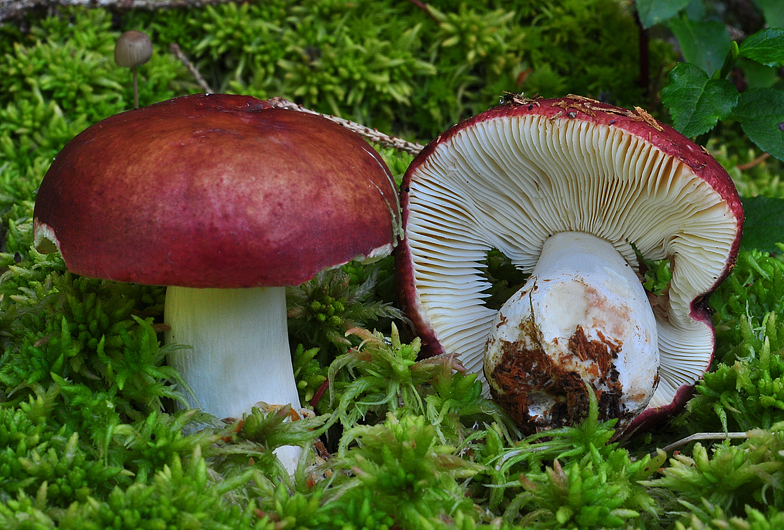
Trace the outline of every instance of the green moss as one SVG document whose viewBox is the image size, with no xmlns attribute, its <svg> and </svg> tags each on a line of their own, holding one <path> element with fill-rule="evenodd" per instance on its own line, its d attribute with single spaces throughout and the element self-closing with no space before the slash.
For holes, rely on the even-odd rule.
<svg viewBox="0 0 784 530">
<path fill-rule="evenodd" d="M 763 511 L 746 506 L 744 515 L 734 516 L 726 513 L 720 508 L 704 500 L 697 506 L 690 506 L 693 513 L 683 521 L 676 521 L 675 530 L 774 530 L 784 524 L 784 513 L 772 506 Z"/>
<path fill-rule="evenodd" d="M 52 17 L 32 18 L 29 32 L 23 33 L 9 24 L 0 25 L 0 35 L 3 43 L 14 43 L 4 47 L 0 62 L 0 148 L 5 159 L 0 180 L 0 215 L 16 201 L 30 200 L 51 161 L 68 140 L 92 123 L 130 108 L 133 100 L 130 70 L 116 66 L 113 59 L 113 49 L 119 33 L 112 28 L 111 15 L 106 11 L 62 8 Z M 143 105 L 169 98 L 177 94 L 176 79 L 184 79 L 185 71 L 176 59 L 156 45 L 151 61 L 140 70 L 140 98 Z"/>
<path fill-rule="evenodd" d="M 771 428 L 774 423 L 784 421 L 784 361 L 780 355 L 784 345 L 784 328 L 779 321 L 784 309 L 784 261 L 756 251 L 741 251 L 734 271 L 711 298 L 711 306 L 715 311 L 713 318 L 717 336 L 716 362 L 711 370 L 697 386 L 698 395 L 689 404 L 690 415 L 683 420 L 692 422 L 695 417 L 705 429 L 712 426 L 725 430 L 747 430 L 756 427 Z"/>
<path fill-rule="evenodd" d="M 521 4 L 525 19 L 519 22 L 526 27 L 524 45 L 526 52 L 524 56 L 530 69 L 519 87 L 530 94 L 538 93 L 546 98 L 573 93 L 611 101 L 622 106 L 642 105 L 649 108 L 643 90 L 638 83 L 639 77 L 638 32 L 629 12 L 619 9 L 619 3 L 612 0 L 589 2 L 570 0 L 559 2 L 544 0 L 530 0 Z M 674 66 L 676 58 L 671 50 L 653 45 L 651 49 L 650 66 L 651 75 L 655 78 L 663 68 L 668 69 Z"/>
<path fill-rule="evenodd" d="M 769 507 L 780 507 L 782 500 L 782 476 L 784 465 L 781 454 L 783 424 L 777 424 L 768 431 L 758 429 L 750 432 L 750 439 L 739 445 L 721 444 L 709 450 L 699 444 L 695 445 L 691 457 L 684 454 L 674 456 L 662 471 L 662 477 L 645 483 L 655 488 L 664 488 L 678 499 L 673 503 L 685 518 L 691 518 L 692 524 L 716 515 L 721 519 L 734 512 L 740 514 L 747 513 L 759 521 L 760 511 Z"/>
<path fill-rule="evenodd" d="M 0 473 L 4 478 L 0 490 L 0 501 L 6 502 L 22 494 L 34 497 L 41 487 L 47 488 L 47 500 L 50 506 L 65 507 L 75 501 L 86 501 L 89 495 L 104 494 L 115 484 L 123 471 L 121 467 L 107 465 L 100 460 L 96 460 L 79 440 L 79 435 L 67 426 L 58 428 L 46 422 L 46 416 L 36 415 L 36 399 L 32 398 L 16 410 L 0 409 L 0 442 L 3 448 L 0 458 Z"/>
<path fill-rule="evenodd" d="M 216 90 L 282 97 L 425 142 L 455 122 L 495 104 L 504 90 L 557 96 L 567 92 L 609 99 L 628 106 L 645 103 L 638 83 L 637 30 L 625 6 L 613 0 L 429 2 L 431 9 L 395 0 L 276 0 L 183 10 L 106 12 L 98 9 L 52 8 L 0 27 L 0 528 L 436 528 L 774 528 L 781 525 L 781 425 L 784 403 L 781 328 L 784 270 L 779 256 L 742 252 L 734 272 L 711 300 L 717 332 L 717 365 L 701 384 L 686 413 L 651 439 L 667 444 L 682 433 L 710 429 L 754 429 L 751 441 L 735 445 L 691 446 L 669 461 L 637 439 L 617 445 L 612 423 L 599 423 L 595 414 L 579 425 L 520 440 L 503 412 L 482 396 L 476 376 L 462 374 L 453 358 L 418 359 L 419 339 L 406 337 L 395 295 L 391 258 L 366 267 L 351 263 L 290 291 L 291 328 L 298 381 L 305 403 L 323 392 L 314 418 L 291 422 L 286 411 L 254 411 L 231 426 L 194 410 L 176 410 L 183 391 L 177 372 L 166 366 L 161 336 L 163 289 L 83 278 L 68 273 L 59 255 L 41 255 L 31 248 L 33 199 L 50 161 L 70 138 L 95 121 L 130 108 L 130 73 L 112 63 L 115 38 L 125 29 L 144 29 L 156 47 L 151 61 L 139 70 L 142 105 L 200 90 L 185 69 L 167 50 L 177 42 Z M 746 195 L 781 196 L 781 164 L 767 159 L 748 169 L 736 169 L 758 157 L 736 131 L 729 127 L 709 145 Z M 523 280 L 502 256 L 490 255 L 487 270 L 498 291 L 513 289 Z M 293 478 L 285 475 L 272 449 L 289 443 L 303 446 L 305 457 Z M 654 79 L 674 62 L 674 51 L 654 41 L 650 68 Z M 381 149 L 398 183 L 413 157 Z M 319 461 L 314 446 L 329 426 L 333 458 Z"/>
<path fill-rule="evenodd" d="M 451 124 L 496 103 L 504 90 L 549 93 L 543 77 L 552 76 L 551 87 L 597 97 L 609 94 L 615 101 L 639 105 L 642 92 L 635 84 L 637 63 L 636 30 L 629 15 L 613 0 L 561 2 L 521 1 L 514 3 L 432 3 L 427 11 L 405 2 L 360 0 L 295 2 L 280 0 L 274 2 L 220 5 L 185 14 L 179 11 L 128 14 L 125 25 L 147 27 L 155 43 L 177 43 L 191 56 L 214 90 L 246 93 L 260 97 L 282 96 L 323 112 L 344 116 L 383 130 L 405 133 L 427 140 Z M 655 48 L 651 69 L 656 73 L 671 56 Z"/>
<path fill-rule="evenodd" d="M 744 197 L 752 197 L 761 196 L 773 198 L 784 198 L 784 182 L 782 178 L 784 174 L 784 163 L 772 157 L 766 157 L 758 148 L 747 143 L 735 124 L 728 126 L 723 124 L 720 132 L 725 133 L 718 139 L 714 138 L 708 145 L 711 153 L 729 173 L 739 192 Z"/>
</svg>

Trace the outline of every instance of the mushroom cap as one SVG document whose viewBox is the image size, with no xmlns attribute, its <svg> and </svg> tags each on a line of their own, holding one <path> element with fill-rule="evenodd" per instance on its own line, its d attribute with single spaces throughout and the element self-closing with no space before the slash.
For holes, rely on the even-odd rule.
<svg viewBox="0 0 784 530">
<path fill-rule="evenodd" d="M 153 50 L 151 41 L 148 35 L 140 31 L 134 30 L 124 32 L 119 38 L 115 46 L 115 61 L 118 66 L 129 68 L 139 66 L 149 61 Z"/>
<path fill-rule="evenodd" d="M 391 252 L 400 231 L 396 184 L 380 156 L 361 137 L 322 117 L 274 108 L 252 97 L 225 95 L 196 95 L 181 97 L 109 117 L 78 134 L 58 155 L 40 185 L 34 212 L 35 245 L 45 252 L 48 240 L 56 244 L 69 270 L 85 276 L 146 284 L 220 288 L 297 285 L 311 278 L 321 269 L 338 266 L 356 258 L 383 256 Z"/>
<path fill-rule="evenodd" d="M 482 275 L 486 253 L 493 248 L 500 250 L 522 271 L 529 274 L 537 263 L 544 241 L 553 234 L 566 231 L 587 232 L 610 242 L 630 266 L 640 271 L 632 244 L 649 260 L 670 259 L 672 274 L 667 303 L 653 308 L 659 333 L 660 383 L 648 406 L 629 428 L 634 429 L 659 418 L 685 403 L 694 384 L 710 366 L 716 343 L 706 298 L 731 271 L 740 242 L 743 214 L 739 196 L 727 172 L 702 148 L 638 108 L 633 112 L 578 96 L 535 100 L 515 96 L 501 105 L 453 127 L 431 142 L 410 165 L 400 189 L 405 237 L 397 251 L 396 268 L 401 301 L 423 343 L 423 354 L 457 353 L 468 370 L 481 374 L 485 346 L 496 312 L 484 306 L 490 284 Z"/>
</svg>

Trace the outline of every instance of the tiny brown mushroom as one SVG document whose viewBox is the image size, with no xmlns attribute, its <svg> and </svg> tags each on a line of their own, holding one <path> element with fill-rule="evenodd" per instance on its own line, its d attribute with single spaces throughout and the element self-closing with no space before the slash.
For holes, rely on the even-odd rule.
<svg viewBox="0 0 784 530">
<path fill-rule="evenodd" d="M 142 32 L 137 30 L 131 30 L 122 34 L 117 41 L 115 48 L 115 61 L 118 66 L 124 67 L 132 69 L 133 78 L 134 100 L 134 108 L 139 108 L 138 85 L 138 66 L 144 64 L 150 60 L 152 53 L 152 44 L 149 36 Z"/>
</svg>

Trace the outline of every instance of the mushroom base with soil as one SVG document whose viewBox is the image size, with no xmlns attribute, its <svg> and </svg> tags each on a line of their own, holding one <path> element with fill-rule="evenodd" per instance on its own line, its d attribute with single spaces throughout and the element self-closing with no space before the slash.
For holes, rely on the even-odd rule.
<svg viewBox="0 0 784 530">
<path fill-rule="evenodd" d="M 488 340 L 484 369 L 494 397 L 527 432 L 575 423 L 587 415 L 589 388 L 597 395 L 601 419 L 619 418 L 619 428 L 624 429 L 647 406 L 658 384 L 659 357 L 656 321 L 645 291 L 633 270 L 610 242 L 583 232 L 563 232 L 548 238 L 544 243 L 540 258 L 523 288 L 510 298 L 498 312 Z"/>
<path fill-rule="evenodd" d="M 301 408 L 293 371 L 287 329 L 285 287 L 263 287 L 244 289 L 187 288 L 171 286 L 167 288 L 164 320 L 171 329 L 166 332 L 166 342 L 191 345 L 194 349 L 181 349 L 169 355 L 166 361 L 178 370 L 194 391 L 193 395 L 186 396 L 191 407 L 198 407 L 219 418 L 240 418 L 260 401 L 275 405 L 291 404 L 294 409 Z M 299 447 L 284 447 L 275 451 L 287 469 L 295 469 L 300 452 Z"/>
</svg>

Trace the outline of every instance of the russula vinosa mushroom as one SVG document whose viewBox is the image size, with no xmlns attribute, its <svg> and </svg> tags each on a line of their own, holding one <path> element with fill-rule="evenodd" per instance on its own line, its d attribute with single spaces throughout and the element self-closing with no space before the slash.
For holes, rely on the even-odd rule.
<svg viewBox="0 0 784 530">
<path fill-rule="evenodd" d="M 129 30 L 120 35 L 116 44 L 114 53 L 115 63 L 119 66 L 132 69 L 132 76 L 134 103 L 134 108 L 139 108 L 138 81 L 138 67 L 149 61 L 152 55 L 152 43 L 148 35 L 143 32 L 136 30 Z"/>
<path fill-rule="evenodd" d="M 571 423 L 586 416 L 589 388 L 597 397 L 601 418 L 619 418 L 618 429 L 632 432 L 683 405 L 695 383 L 710 366 L 714 349 L 714 334 L 706 299 L 733 267 L 744 219 L 740 201 L 730 177 L 705 150 L 641 110 L 629 111 L 577 96 L 549 100 L 514 97 L 505 103 L 451 128 L 429 144 L 410 166 L 402 183 L 402 203 L 405 234 L 396 259 L 401 300 L 429 354 L 457 353 L 469 371 L 486 375 L 489 390 L 527 433 Z M 517 268 L 530 275 L 525 285 L 497 312 L 483 305 L 490 285 L 482 275 L 486 253 L 494 247 L 506 255 Z M 669 260 L 672 277 L 666 292 L 652 307 L 638 277 L 640 272 L 635 246 L 647 260 Z"/>
<path fill-rule="evenodd" d="M 57 156 L 39 188 L 34 214 L 34 240 L 39 251 L 59 250 L 68 269 L 76 274 L 118 281 L 167 286 L 165 320 L 170 341 L 194 346 L 194 350 L 180 350 L 168 358 L 195 392 L 191 404 L 219 417 L 240 417 L 259 401 L 300 407 L 287 336 L 285 286 L 304 283 L 322 269 L 339 266 L 351 260 L 389 255 L 401 230 L 396 184 L 380 156 L 359 136 L 323 118 L 294 111 L 275 109 L 252 97 L 221 95 L 197 95 L 177 98 L 107 118 L 74 137 Z M 296 463 L 296 451 L 287 457 L 278 453 L 290 471 Z"/>
</svg>

